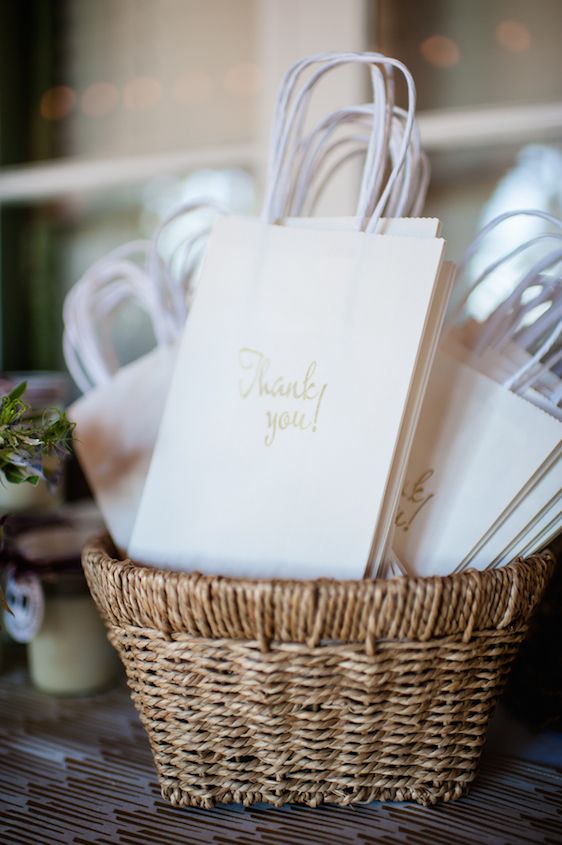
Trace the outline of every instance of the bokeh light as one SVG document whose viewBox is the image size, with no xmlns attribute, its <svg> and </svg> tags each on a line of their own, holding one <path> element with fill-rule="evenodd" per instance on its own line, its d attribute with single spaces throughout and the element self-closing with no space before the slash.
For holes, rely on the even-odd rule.
<svg viewBox="0 0 562 845">
<path fill-rule="evenodd" d="M 496 38 L 500 46 L 509 52 L 518 53 L 526 52 L 530 48 L 531 42 L 531 36 L 528 28 L 524 23 L 514 20 L 503 20 L 498 25 L 496 29 Z"/>
<path fill-rule="evenodd" d="M 59 85 L 48 89 L 41 97 L 39 109 L 42 117 L 47 120 L 54 121 L 65 118 L 74 108 L 76 104 L 77 98 L 75 91 L 71 87 L 64 85 Z"/>
<path fill-rule="evenodd" d="M 420 46 L 420 50 L 423 57 L 431 66 L 438 68 L 449 68 L 454 66 L 460 61 L 460 50 L 458 44 L 452 38 L 442 35 L 435 34 L 425 39 Z"/>
</svg>

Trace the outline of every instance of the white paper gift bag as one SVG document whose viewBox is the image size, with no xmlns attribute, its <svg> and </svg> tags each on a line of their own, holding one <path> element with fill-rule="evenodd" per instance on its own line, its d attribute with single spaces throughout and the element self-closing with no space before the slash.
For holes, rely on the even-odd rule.
<svg viewBox="0 0 562 845">
<path fill-rule="evenodd" d="M 115 544 L 121 550 L 127 550 L 148 470 L 164 404 L 166 399 L 173 371 L 176 348 L 172 346 L 160 346 L 136 361 L 120 369 L 111 380 L 89 391 L 69 408 L 69 416 L 76 424 L 75 449 L 90 486 L 95 492 L 98 505 Z"/>
<path fill-rule="evenodd" d="M 542 493 L 546 502 L 553 494 L 551 487 L 560 484 L 558 455 L 562 434 L 562 423 L 516 394 L 450 355 L 441 347 L 436 357 L 415 436 L 394 530 L 393 549 L 406 569 L 415 575 L 448 574 L 463 564 L 483 567 L 493 563 L 484 546 L 487 539 L 492 552 L 494 532 L 510 519 L 504 540 L 517 536 L 541 506 L 533 495 Z"/>
<path fill-rule="evenodd" d="M 80 416 L 80 427 L 86 431 L 80 456 L 114 538 L 119 545 L 127 545 L 143 480 L 141 468 L 147 466 L 160 412 L 157 402 L 151 402 L 152 394 L 160 396 L 168 383 L 170 356 L 163 362 L 160 355 L 148 355 L 131 368 L 125 368 L 122 379 L 114 385 L 109 383 L 78 404 L 76 411 Z M 370 148 L 377 140 L 380 126 L 388 126 L 385 143 L 377 148 L 377 155 L 369 157 L 364 170 L 357 213 L 364 217 L 373 206 L 400 214 L 420 206 L 427 186 L 427 163 L 419 148 L 419 135 L 413 118 L 414 108 L 413 83 L 407 70 L 399 63 L 376 54 L 330 54 L 308 58 L 298 64 L 299 74 L 306 65 L 322 66 L 322 71 L 314 76 L 315 81 L 327 70 L 349 62 L 372 66 L 371 76 L 386 80 L 389 95 L 393 104 L 391 66 L 405 75 L 410 93 L 407 112 L 387 107 L 386 92 L 377 84 L 373 103 L 336 112 L 326 117 L 327 123 L 360 119 L 368 131 L 365 142 Z M 300 150 L 297 133 L 293 139 L 287 127 L 296 113 L 290 109 L 275 127 L 273 145 L 283 164 L 290 169 L 299 157 L 288 152 L 292 140 Z M 425 224 L 424 235 L 435 235 L 438 221 L 392 221 L 378 221 L 377 231 L 410 233 L 409 223 Z M 301 201 L 309 189 L 302 168 L 298 167 Z M 165 268 L 150 266 L 149 277 L 155 281 L 160 274 L 169 282 Z M 178 296 L 172 285 L 162 286 L 172 305 L 178 305 Z M 298 98 L 301 111 L 298 126 L 302 130 L 308 98 Z M 282 180 L 269 194 L 274 205 L 283 190 Z M 128 425 L 131 414 L 134 419 L 147 415 L 147 425 Z M 130 456 L 134 451 L 137 457 L 135 461 L 118 461 L 120 452 Z M 349 218 L 343 222 L 346 228 L 355 228 L 358 221 Z M 111 462 L 120 468 L 121 479 L 111 472 Z M 281 85 L 280 99 L 286 98 L 293 83 L 286 89 Z M 104 413 L 105 404 L 112 402 L 115 412 Z M 175 213 L 170 220 L 198 203 L 193 203 Z M 186 315 L 180 296 L 179 307 L 180 319 Z M 156 256 L 157 233 L 151 253 L 152 257 Z M 105 451 L 112 461 L 98 460 Z M 326 137 L 316 149 L 317 154 L 325 145 Z M 162 389 L 155 392 L 155 377 Z M 286 78 L 295 80 L 292 68 Z M 309 178 L 315 168 L 306 169 Z M 391 169 L 386 172 L 387 157 Z M 332 222 L 325 221 L 327 227 L 331 229 Z M 311 143 L 316 130 L 310 136 Z"/>
<path fill-rule="evenodd" d="M 86 393 L 69 408 L 69 415 L 77 423 L 76 452 L 113 540 L 119 549 L 126 550 L 129 544 L 173 371 L 176 351 L 176 344 L 163 344 L 110 376 L 104 369 L 105 380 L 93 387 L 87 386 Z M 408 219 L 383 220 L 379 224 L 379 229 L 387 234 L 436 235 L 440 222 L 433 219 L 412 220 Z M 292 218 L 282 223 L 286 225 L 330 229 L 334 219 L 304 218 Z M 337 218 L 338 228 L 353 229 L 356 221 L 352 218 Z M 91 377 L 98 371 L 93 367 Z M 103 364 L 98 360 L 98 369 Z M 96 346 L 97 357 L 100 351 Z"/>
<path fill-rule="evenodd" d="M 484 536 L 463 560 L 463 567 L 472 566 L 480 569 L 503 564 L 523 553 L 534 537 L 542 533 L 556 515 L 561 519 L 562 447 L 559 445 L 524 487 L 518 491 L 506 509 L 490 527 Z"/>
<path fill-rule="evenodd" d="M 85 394 L 69 408 L 69 415 L 76 423 L 75 443 L 77 455 L 114 543 L 121 551 L 128 547 L 173 370 L 177 337 L 185 320 L 187 309 L 187 288 L 196 267 L 193 254 L 194 245 L 207 236 L 210 225 L 207 214 L 223 211 L 209 201 L 192 201 L 178 208 L 158 227 L 152 240 L 125 244 L 94 264 L 68 293 L 64 310 L 65 323 L 64 346 L 66 361 L 73 378 Z M 144 310 L 151 323 L 157 347 L 128 365 L 120 367 L 113 340 L 108 330 L 117 309 L 132 302 Z M 181 216 L 188 227 L 189 235 L 183 239 L 184 263 L 182 277 L 173 279 L 171 268 L 163 262 L 158 252 L 159 238 L 166 227 Z M 203 219 L 184 219 L 199 211 L 203 212 Z"/>
<path fill-rule="evenodd" d="M 419 352 L 443 316 L 432 307 L 441 298 L 437 283 L 443 250 L 442 239 L 386 236 L 341 231 L 331 232 L 273 226 L 252 219 L 227 218 L 216 223 L 205 257 L 194 303 L 180 347 L 175 371 L 129 552 L 143 562 L 228 574 L 295 577 L 362 577 L 367 563 L 380 560 L 402 480 L 393 473 L 399 441 L 415 422 L 411 413 L 430 362 Z"/>
</svg>

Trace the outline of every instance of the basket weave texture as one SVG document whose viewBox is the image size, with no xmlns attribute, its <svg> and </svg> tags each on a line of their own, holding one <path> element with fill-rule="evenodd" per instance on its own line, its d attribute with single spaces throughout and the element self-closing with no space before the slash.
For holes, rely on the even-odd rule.
<svg viewBox="0 0 562 845">
<path fill-rule="evenodd" d="M 149 737 L 163 795 L 175 805 L 211 807 L 217 803 L 296 802 L 315 806 L 327 801 L 342 804 L 380 800 L 411 800 L 424 804 L 460 797 L 474 778 L 491 711 L 555 563 L 550 553 L 515 562 L 499 570 L 429 578 L 399 578 L 388 581 L 298 581 L 233 579 L 154 569 L 115 559 L 109 541 L 101 539 L 85 548 L 82 561 L 91 591 L 125 667 L 134 702 Z"/>
</svg>

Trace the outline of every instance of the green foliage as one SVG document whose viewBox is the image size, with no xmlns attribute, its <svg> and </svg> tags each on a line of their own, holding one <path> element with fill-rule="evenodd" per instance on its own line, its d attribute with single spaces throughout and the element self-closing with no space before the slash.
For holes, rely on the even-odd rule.
<svg viewBox="0 0 562 845">
<path fill-rule="evenodd" d="M 26 482 L 35 485 L 42 479 L 51 484 L 55 484 L 60 473 L 61 459 L 69 453 L 74 426 L 63 411 L 51 410 L 36 412 L 32 411 L 22 398 L 27 386 L 25 382 L 0 399 L 0 471 L 8 482 L 15 484 Z"/>
<path fill-rule="evenodd" d="M 55 485 L 59 477 L 62 460 L 70 451 L 74 426 L 69 420 L 64 412 L 57 409 L 34 412 L 22 399 L 27 386 L 25 381 L 0 399 L 0 474 L 9 482 L 14 484 L 27 483 L 35 485 L 41 480 L 45 480 L 49 485 Z M 0 555 L 3 549 L 5 516 L 0 521 Z M 1 587 L 0 589 L 0 610 L 9 611 Z"/>
</svg>

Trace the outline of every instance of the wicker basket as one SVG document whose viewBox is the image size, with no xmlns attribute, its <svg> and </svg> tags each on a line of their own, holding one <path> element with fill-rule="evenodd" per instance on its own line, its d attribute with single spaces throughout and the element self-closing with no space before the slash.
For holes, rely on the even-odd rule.
<svg viewBox="0 0 562 845">
<path fill-rule="evenodd" d="M 85 548 L 83 562 L 90 588 L 125 667 L 134 702 L 149 737 L 164 796 L 174 804 L 212 807 L 216 802 L 340 804 L 378 800 L 412 800 L 424 804 L 461 797 L 474 777 L 491 712 L 526 629 L 529 616 L 542 594 L 554 563 L 549 553 L 484 573 L 467 572 L 456 576 L 384 581 L 255 581 L 158 570 L 114 559 L 110 545 L 102 539 Z"/>
</svg>

